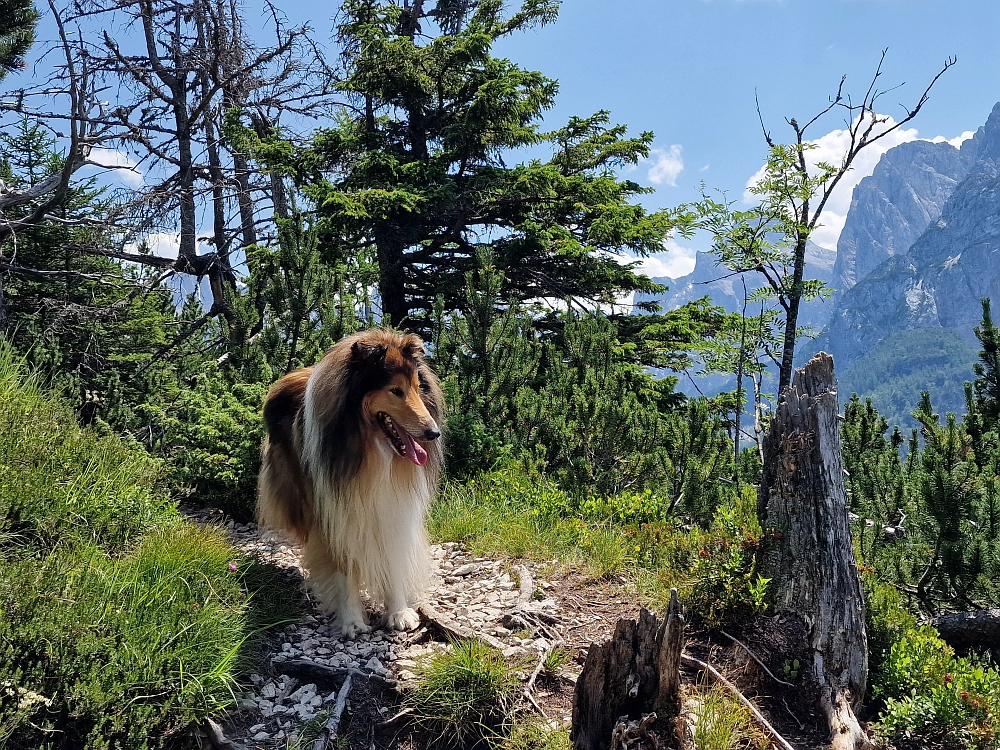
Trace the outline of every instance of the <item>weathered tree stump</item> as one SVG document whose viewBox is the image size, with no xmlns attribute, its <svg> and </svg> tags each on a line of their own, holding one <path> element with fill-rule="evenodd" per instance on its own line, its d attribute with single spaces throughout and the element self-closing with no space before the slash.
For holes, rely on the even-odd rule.
<svg viewBox="0 0 1000 750">
<path fill-rule="evenodd" d="M 665 620 L 661 623 L 654 614 L 644 609 L 640 611 L 638 620 L 623 619 L 618 622 L 611 640 L 601 644 L 593 643 L 589 649 L 584 668 L 577 682 L 574 697 L 572 720 L 572 739 L 575 750 L 606 750 L 612 745 L 612 735 L 623 716 L 639 720 L 655 711 L 656 715 L 655 726 L 661 735 L 672 734 L 672 721 L 680 712 L 679 668 L 683 637 L 683 620 L 676 590 L 672 590 L 670 603 Z M 647 725 L 653 723 L 648 720 L 642 724 L 643 733 Z"/>
<path fill-rule="evenodd" d="M 832 750 L 852 750 L 871 746 L 853 712 L 864 695 L 868 670 L 864 599 L 853 551 L 842 462 L 836 383 L 832 356 L 822 352 L 796 372 L 791 386 L 782 391 L 764 443 L 763 479 L 758 500 L 759 518 L 768 538 L 759 559 L 761 575 L 771 578 L 771 592 L 776 612 L 794 614 L 804 622 L 813 659 L 808 668 L 820 689 L 820 702 L 832 730 Z"/>
</svg>

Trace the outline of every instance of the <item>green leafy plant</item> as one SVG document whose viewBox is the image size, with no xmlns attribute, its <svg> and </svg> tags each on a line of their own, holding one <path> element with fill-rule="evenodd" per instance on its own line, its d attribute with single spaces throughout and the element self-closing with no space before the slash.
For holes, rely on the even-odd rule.
<svg viewBox="0 0 1000 750">
<path fill-rule="evenodd" d="M 924 627 L 908 631 L 903 638 L 892 645 L 885 667 L 882 682 L 874 691 L 885 698 L 886 704 L 876 727 L 880 734 L 900 749 L 924 747 L 989 749 L 996 747 L 1000 737 L 1000 676 L 995 669 L 972 657 L 956 657 L 952 649 L 943 642 L 933 628 Z"/>
</svg>

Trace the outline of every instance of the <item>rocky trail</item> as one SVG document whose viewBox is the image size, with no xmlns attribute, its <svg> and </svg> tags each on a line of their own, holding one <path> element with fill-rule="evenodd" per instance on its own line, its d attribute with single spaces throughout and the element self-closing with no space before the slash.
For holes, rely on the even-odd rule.
<svg viewBox="0 0 1000 750">
<path fill-rule="evenodd" d="M 205 731 L 208 746 L 262 750 L 277 748 L 313 748 L 325 725 L 340 711 L 336 735 L 348 739 L 351 747 L 422 747 L 419 736 L 400 711 L 400 696 L 421 658 L 448 647 L 449 639 L 474 635 L 493 645 L 519 667 L 525 686 L 523 711 L 534 712 L 556 726 L 569 727 L 573 690 L 591 642 L 608 637 L 621 616 L 634 616 L 639 606 L 628 598 L 624 582 L 596 583 L 556 565 L 496 560 L 472 556 L 458 544 L 450 543 L 432 546 L 434 573 L 424 602 L 420 607 L 421 627 L 405 634 L 377 629 L 352 641 L 341 640 L 331 617 L 321 613 L 307 597 L 308 614 L 271 635 L 262 663 L 268 666 L 256 673 L 226 722 Z M 300 586 L 303 579 L 296 545 L 251 523 L 239 524 L 217 512 L 200 510 L 187 512 L 197 522 L 221 525 L 237 549 L 286 571 L 289 586 Z M 544 674 L 540 667 L 545 656 L 557 648 L 567 655 L 556 674 Z M 342 694 L 347 675 L 352 679 L 346 693 Z"/>
</svg>

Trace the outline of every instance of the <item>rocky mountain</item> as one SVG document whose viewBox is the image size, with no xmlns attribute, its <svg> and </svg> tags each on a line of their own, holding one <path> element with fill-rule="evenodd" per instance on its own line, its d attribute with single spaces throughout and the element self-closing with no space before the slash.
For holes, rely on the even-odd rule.
<svg viewBox="0 0 1000 750">
<path fill-rule="evenodd" d="M 825 333 L 816 344 L 836 355 L 839 367 L 845 367 L 869 353 L 883 340 L 896 332 L 931 327 L 951 328 L 968 341 L 972 341 L 972 329 L 981 317 L 980 298 L 989 297 L 1000 301 L 1000 107 L 998 103 L 986 124 L 967 147 L 974 158 L 967 172 L 944 203 L 939 213 L 906 252 L 885 259 L 863 278 L 844 292 L 838 303 Z M 945 184 L 943 178 L 933 178 L 940 186 Z"/>
<path fill-rule="evenodd" d="M 670 288 L 666 294 L 654 298 L 646 295 L 637 295 L 637 301 L 654 299 L 659 302 L 664 310 L 674 309 L 685 303 L 707 296 L 716 304 L 731 312 L 741 311 L 743 303 L 743 285 L 739 275 L 725 278 L 726 270 L 717 265 L 713 253 L 697 253 L 695 268 L 691 274 L 675 279 L 664 277 L 653 280 Z M 807 246 L 807 276 L 832 284 L 836 253 L 811 243 Z M 825 325 L 833 309 L 832 303 L 828 300 L 814 300 L 803 307 L 800 313 L 800 325 L 820 329 Z M 749 294 L 763 285 L 763 279 L 757 274 L 748 272 L 745 276 Z"/>
<path fill-rule="evenodd" d="M 963 143 L 960 150 L 946 142 L 913 141 L 894 147 L 883 155 L 872 174 L 861 181 L 854 190 L 850 211 L 839 239 L 832 285 L 837 291 L 837 297 L 863 279 L 886 259 L 906 252 L 932 222 L 938 219 L 947 200 L 974 163 L 979 139 L 974 138 Z"/>
</svg>

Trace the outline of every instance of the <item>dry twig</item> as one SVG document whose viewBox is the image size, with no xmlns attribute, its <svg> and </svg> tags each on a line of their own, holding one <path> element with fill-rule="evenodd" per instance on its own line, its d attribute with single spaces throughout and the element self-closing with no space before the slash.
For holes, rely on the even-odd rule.
<svg viewBox="0 0 1000 750">
<path fill-rule="evenodd" d="M 732 636 L 723 630 L 719 630 L 720 633 L 742 648 L 766 673 L 769 676 L 776 682 L 783 685 L 794 688 L 796 685 L 778 678 L 767 667 L 760 658 L 759 658 L 741 641 Z"/>
<path fill-rule="evenodd" d="M 313 745 L 312 750 L 323 750 L 327 747 L 328 743 L 336 739 L 339 729 L 340 722 L 345 709 L 348 696 L 352 687 L 352 676 L 349 674 L 345 679 L 338 693 L 333 712 L 320 736 Z"/>
<path fill-rule="evenodd" d="M 727 679 L 711 665 L 686 653 L 681 653 L 681 659 L 686 665 L 700 669 L 708 673 L 717 681 L 733 694 L 742 705 L 749 710 L 755 719 L 770 736 L 773 742 L 782 750 L 795 750 L 793 746 L 788 743 L 767 720 L 756 706 L 747 698 Z"/>
</svg>

